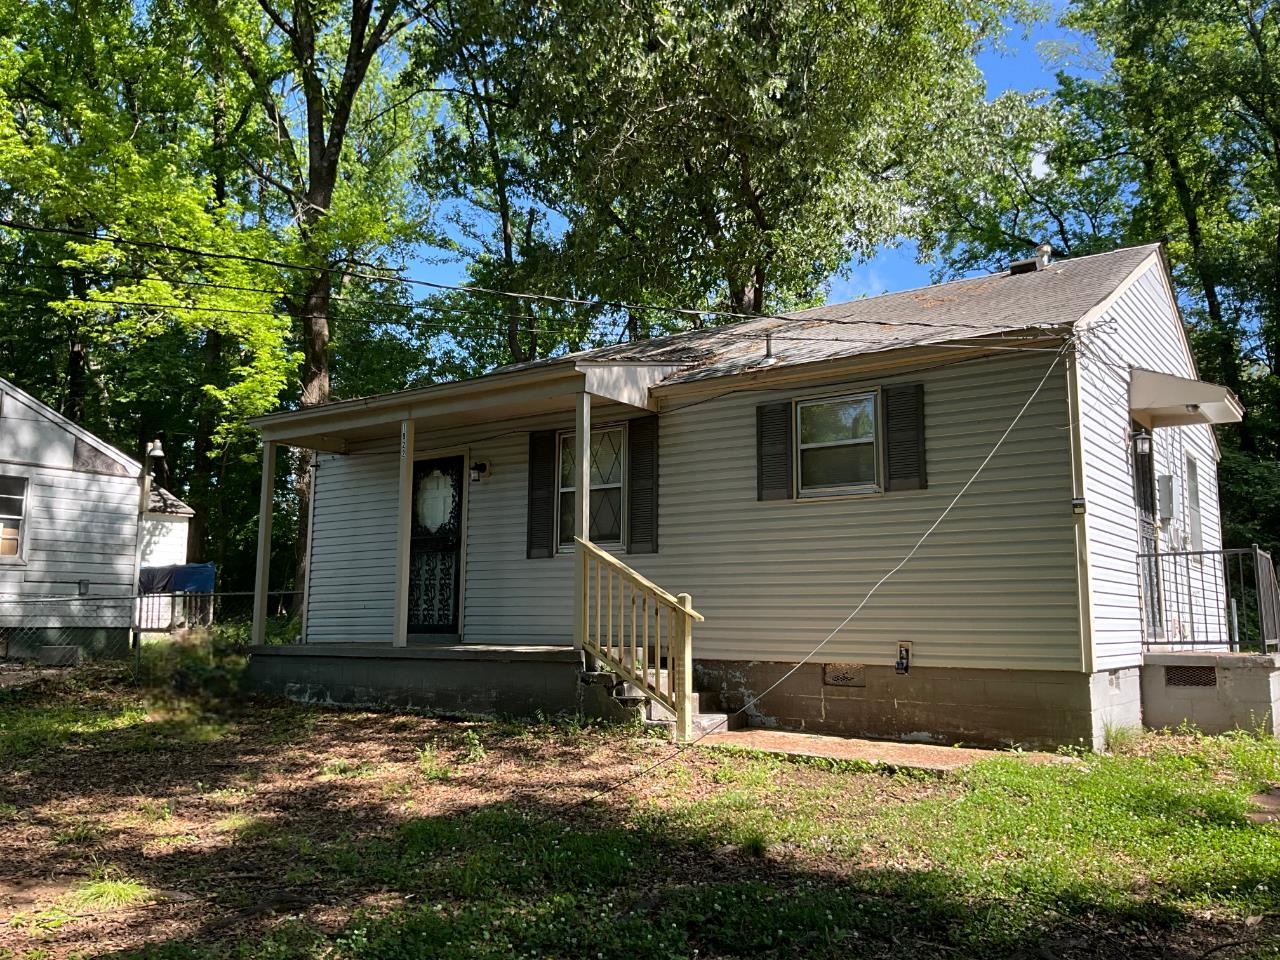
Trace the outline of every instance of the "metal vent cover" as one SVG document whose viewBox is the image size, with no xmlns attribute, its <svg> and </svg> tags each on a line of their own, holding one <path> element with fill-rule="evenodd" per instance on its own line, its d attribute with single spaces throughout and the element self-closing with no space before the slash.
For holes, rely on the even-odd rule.
<svg viewBox="0 0 1280 960">
<path fill-rule="evenodd" d="M 824 666 L 824 676 L 823 681 L 825 685 L 852 687 L 866 687 L 865 664 L 835 663 L 829 663 Z"/>
<path fill-rule="evenodd" d="M 1179 665 L 1179 666 L 1165 666 L 1165 686 L 1194 687 L 1217 687 L 1217 669 L 1212 666 L 1201 666 Z"/>
</svg>

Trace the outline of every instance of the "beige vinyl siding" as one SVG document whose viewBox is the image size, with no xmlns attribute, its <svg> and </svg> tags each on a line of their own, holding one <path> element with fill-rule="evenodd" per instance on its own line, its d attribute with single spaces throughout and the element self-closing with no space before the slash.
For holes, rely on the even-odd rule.
<svg viewBox="0 0 1280 960">
<path fill-rule="evenodd" d="M 663 412 L 660 424 L 659 554 L 627 556 L 627 563 L 673 592 L 689 591 L 707 620 L 695 632 L 695 655 L 701 658 L 795 660 L 804 656 L 846 616 L 878 578 L 901 558 L 972 474 L 1046 371 L 1051 356 L 1037 352 L 959 363 L 913 375 L 735 394 Z M 898 640 L 911 640 L 920 665 L 1079 670 L 1081 666 L 1064 367 L 1060 366 L 997 457 L 925 547 L 817 657 L 818 661 L 892 663 Z M 846 393 L 890 383 L 924 381 L 929 489 L 895 494 L 763 503 L 756 501 L 755 408 L 783 398 Z M 573 557 L 526 559 L 528 430 L 572 427 L 567 415 L 419 437 L 418 452 L 463 449 L 492 465 L 492 475 L 469 486 L 463 624 L 466 643 L 571 643 Z M 392 624 L 396 458 L 392 451 L 322 459 L 318 477 L 308 625 L 309 640 L 388 640 Z M 596 426 L 618 419 L 620 407 L 594 412 Z"/>
<path fill-rule="evenodd" d="M 317 457 L 306 618 L 307 642 L 364 642 L 387 643 L 392 641 L 395 585 L 395 554 L 397 507 L 398 459 L 389 454 Z"/>
<path fill-rule="evenodd" d="M 1128 367 L 1136 366 L 1191 378 L 1197 376 L 1158 262 L 1154 261 L 1083 335 L 1084 352 L 1079 365 L 1082 441 L 1088 516 L 1090 577 L 1092 586 L 1094 659 L 1098 670 L 1138 665 L 1142 652 L 1140 579 L 1135 557 L 1139 548 L 1129 437 Z M 1215 449 L 1209 426 L 1190 426 L 1154 430 L 1155 473 L 1177 475 L 1184 495 L 1176 506 L 1181 530 L 1190 530 L 1185 500 L 1187 452 L 1198 461 L 1204 550 L 1216 550 L 1222 546 Z M 1220 602 L 1220 588 L 1214 587 L 1207 592 L 1197 589 L 1195 603 L 1214 609 Z"/>
<path fill-rule="evenodd" d="M 1050 361 L 1041 353 L 952 365 L 927 373 L 872 382 L 826 384 L 807 389 L 736 394 L 663 414 L 660 426 L 660 553 L 627 557 L 627 563 L 672 591 L 689 591 L 708 621 L 696 630 L 696 657 L 728 659 L 798 660 L 846 616 L 870 586 L 906 552 L 966 480 L 1025 401 Z M 819 661 L 892 662 L 898 640 L 912 640 L 917 664 L 1050 669 L 1080 669 L 1064 376 L 1055 376 L 981 479 L 916 558 L 869 603 L 859 618 L 821 651 Z M 780 398 L 856 391 L 870 385 L 924 380 L 929 490 L 888 495 L 762 503 L 756 500 L 755 405 Z M 572 559 L 525 560 L 526 438 L 511 437 L 472 445 L 471 456 L 494 463 L 494 478 L 472 485 L 467 567 L 466 640 L 487 643 L 569 642 L 571 628 Z"/>
</svg>

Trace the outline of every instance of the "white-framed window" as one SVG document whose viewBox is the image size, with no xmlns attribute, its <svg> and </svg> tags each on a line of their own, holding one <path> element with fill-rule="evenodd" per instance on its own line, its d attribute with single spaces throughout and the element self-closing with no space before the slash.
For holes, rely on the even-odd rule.
<svg viewBox="0 0 1280 960">
<path fill-rule="evenodd" d="M 7 476 L 0 476 L 0 558 L 20 558 L 22 547 L 22 527 L 25 516 L 27 479 L 23 477 Z"/>
<path fill-rule="evenodd" d="M 626 433 L 623 424 L 592 430 L 591 440 L 589 540 L 598 544 L 621 543 L 623 539 L 625 499 L 626 455 Z M 576 445 L 573 431 L 559 434 L 559 467 L 558 542 L 562 547 L 574 543 L 574 503 L 576 487 Z"/>
<path fill-rule="evenodd" d="M 799 401 L 796 405 L 796 456 L 799 494 L 803 497 L 880 491 L 877 416 L 878 392 L 871 392 Z"/>
<path fill-rule="evenodd" d="M 1186 460 L 1186 477 L 1189 533 L 1192 550 L 1201 552 L 1204 548 L 1198 467 L 1194 457 L 1188 453 Z"/>
</svg>

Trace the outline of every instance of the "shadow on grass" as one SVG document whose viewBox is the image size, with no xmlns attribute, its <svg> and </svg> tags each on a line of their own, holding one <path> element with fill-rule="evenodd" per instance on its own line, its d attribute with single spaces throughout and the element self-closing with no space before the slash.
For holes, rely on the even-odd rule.
<svg viewBox="0 0 1280 960">
<path fill-rule="evenodd" d="M 856 844 L 835 847 L 852 853 L 801 856 L 756 827 L 756 810 L 732 801 L 746 792 L 676 806 L 556 805 L 510 786 L 497 801 L 472 802 L 455 779 L 435 784 L 451 813 L 411 817 L 396 797 L 358 790 L 359 779 L 325 779 L 316 763 L 365 735 L 385 750 L 406 750 L 433 722 L 390 718 L 383 724 L 288 706 L 238 703 L 157 722 L 138 719 L 89 691 L 68 725 L 69 702 L 45 692 L 24 693 L 19 711 L 34 723 L 34 738 L 0 765 L 0 787 L 28 812 L 77 791 L 91 805 L 141 796 L 177 799 L 177 809 L 272 770 L 310 771 L 255 794 L 254 804 L 205 842 L 149 857 L 135 843 L 105 849 L 130 877 L 155 890 L 181 890 L 196 899 L 138 909 L 111 920 L 114 935 L 152 942 L 141 950 L 79 949 L 80 956 L 185 960 L 231 957 L 282 960 L 395 960 L 399 958 L 630 957 L 860 957 L 1193 958 L 1234 955 L 1223 946 L 1244 937 L 1240 923 L 1199 918 L 1157 891 L 1120 890 L 1081 871 L 1045 874 L 1011 861 L 1002 893 L 977 889 L 959 866 L 887 869 L 883 855 L 861 861 Z M 1172 786 L 1155 783 L 1096 800 L 1161 830 L 1218 828 L 1262 839 L 1265 828 L 1244 823 L 1229 803 L 1190 803 Z M 1196 889 L 1208 902 L 1238 885 L 1265 883 L 1280 892 L 1267 860 L 1206 861 L 1180 877 L 1180 896 Z M 1017 791 L 1029 805 L 1072 805 L 1070 772 L 1027 772 Z M 38 843 L 5 869 L 15 875 L 46 876 L 68 867 L 67 851 Z M 1010 791 L 993 765 L 991 779 L 977 775 L 962 799 L 972 817 L 987 791 Z M 619 770 L 609 767 L 574 781 L 576 797 L 609 785 Z M 493 738 L 487 752 L 496 763 L 520 759 L 520 742 Z M 937 830 L 959 831 L 966 820 L 939 807 Z M 592 743 L 552 760 L 581 769 Z M 1272 936 L 1269 919 L 1246 935 L 1253 942 Z"/>
</svg>

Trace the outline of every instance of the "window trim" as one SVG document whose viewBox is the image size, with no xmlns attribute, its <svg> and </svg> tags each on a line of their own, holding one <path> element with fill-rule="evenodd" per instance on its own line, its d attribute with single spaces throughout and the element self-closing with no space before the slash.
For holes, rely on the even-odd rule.
<svg viewBox="0 0 1280 960">
<path fill-rule="evenodd" d="M 23 481 L 21 516 L 3 515 L 3 519 L 14 519 L 18 520 L 17 551 L 16 555 L 0 555 L 0 563 L 7 564 L 26 564 L 25 550 L 25 543 L 29 524 L 31 477 L 25 474 L 16 474 L 4 473 L 0 477 Z"/>
<path fill-rule="evenodd" d="M 885 450 L 882 426 L 882 390 L 878 387 L 854 392 L 796 398 L 793 402 L 793 418 L 794 500 L 878 495 L 884 495 L 884 459 Z M 869 440 L 842 440 L 806 444 L 801 439 L 801 417 L 804 406 L 868 399 L 872 401 L 873 432 Z M 870 483 L 850 484 L 805 488 L 802 479 L 802 455 L 805 450 L 826 449 L 843 446 L 859 446 L 867 443 L 872 444 L 875 479 Z"/>
<path fill-rule="evenodd" d="M 591 491 L 615 489 L 620 490 L 620 531 L 618 540 L 598 541 L 601 547 L 619 546 L 625 549 L 627 545 L 628 518 L 629 450 L 628 425 L 626 421 L 594 425 L 591 430 L 592 435 L 617 430 L 621 436 L 620 456 L 621 464 L 621 479 L 619 483 L 591 487 Z M 561 542 L 559 538 L 561 501 L 562 495 L 567 492 L 574 492 L 576 487 L 562 487 L 564 438 L 576 436 L 576 428 L 556 431 L 556 479 L 555 512 L 556 549 L 558 554 L 568 554 L 576 551 L 573 541 Z"/>
<path fill-rule="evenodd" d="M 1204 550 L 1203 522 L 1203 512 L 1200 493 L 1199 463 L 1193 453 L 1187 452 L 1185 456 L 1185 496 L 1187 508 L 1187 536 L 1193 551 L 1199 552 Z M 1197 555 L 1196 560 L 1201 563 L 1203 559 Z"/>
</svg>

